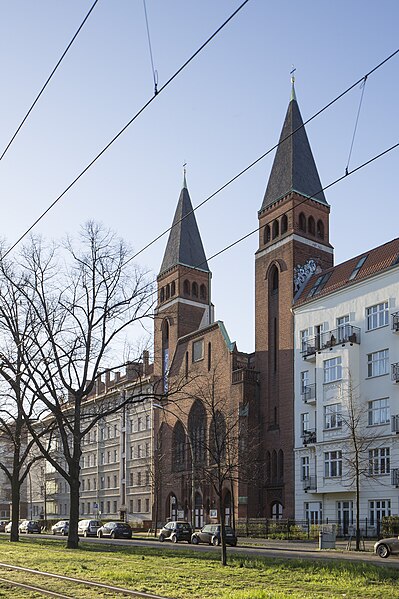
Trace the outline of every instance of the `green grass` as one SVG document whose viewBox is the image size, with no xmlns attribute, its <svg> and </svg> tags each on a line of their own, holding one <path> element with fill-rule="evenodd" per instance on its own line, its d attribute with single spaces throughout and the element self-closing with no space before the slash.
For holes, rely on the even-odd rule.
<svg viewBox="0 0 399 599">
<path fill-rule="evenodd" d="M 340 561 L 322 562 L 306 560 L 288 560 L 228 555 L 229 563 L 224 569 L 220 564 L 218 554 L 192 551 L 116 546 L 81 542 L 80 550 L 74 551 L 65 549 L 65 542 L 33 538 L 24 539 L 18 543 L 11 543 L 5 537 L 0 539 L 1 561 L 7 563 L 115 585 L 166 596 L 175 599 L 197 598 L 202 599 L 325 599 L 345 598 L 352 599 L 374 599 L 380 596 L 384 599 L 399 599 L 399 570 L 370 564 Z M 87 591 L 80 587 L 78 594 L 72 585 L 53 581 L 52 590 L 82 598 L 117 597 L 111 594 L 104 594 L 94 589 Z M 34 597 L 39 595 L 27 594 L 22 591 L 8 591 L 0 581 L 0 597 Z M 0 576 L 26 581 L 28 577 L 0 570 Z M 40 581 L 30 576 L 31 583 L 40 585 Z"/>
</svg>

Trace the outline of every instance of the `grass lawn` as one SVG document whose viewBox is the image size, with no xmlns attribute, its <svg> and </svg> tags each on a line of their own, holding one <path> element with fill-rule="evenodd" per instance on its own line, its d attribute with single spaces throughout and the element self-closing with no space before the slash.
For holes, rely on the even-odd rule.
<svg viewBox="0 0 399 599">
<path fill-rule="evenodd" d="M 364 563 L 302 561 L 232 556 L 228 556 L 229 565 L 223 569 L 216 553 L 201 553 L 190 550 L 182 551 L 159 549 L 115 546 L 82 542 L 79 551 L 65 550 L 65 540 L 56 541 L 30 537 L 15 544 L 9 542 L 5 535 L 0 540 L 1 561 L 7 563 L 94 581 L 101 582 L 166 596 L 175 599 L 254 599 L 332 599 L 345 597 L 351 599 L 399 598 L 399 570 Z M 111 594 L 105 594 L 96 589 L 86 590 L 79 586 L 79 592 L 69 583 L 60 583 L 53 581 L 51 589 L 80 599 L 118 596 Z M 0 598 L 27 597 L 41 596 L 20 590 L 10 591 L 0 580 Z M 39 585 L 41 581 L 35 577 L 14 573 L 0 569 L 0 576 Z"/>
</svg>

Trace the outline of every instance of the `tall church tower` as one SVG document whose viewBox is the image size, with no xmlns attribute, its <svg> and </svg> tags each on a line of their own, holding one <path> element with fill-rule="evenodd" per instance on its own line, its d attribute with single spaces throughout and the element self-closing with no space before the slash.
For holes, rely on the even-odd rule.
<svg viewBox="0 0 399 599">
<path fill-rule="evenodd" d="M 265 461 L 265 477 L 263 487 L 260 491 L 261 511 L 265 517 L 294 517 L 294 470 L 293 457 L 294 435 L 294 351 L 294 327 L 291 309 L 294 298 L 309 273 L 313 274 L 316 269 L 323 269 L 333 266 L 333 249 L 329 242 L 329 216 L 330 208 L 325 198 L 297 102 L 293 80 L 291 97 L 263 202 L 259 214 L 259 246 L 255 258 L 255 345 L 257 368 L 260 373 L 260 406 L 262 434 L 262 456 Z"/>
<path fill-rule="evenodd" d="M 211 275 L 206 258 L 184 175 L 183 184 L 160 270 L 157 280 L 158 292 L 158 298 L 155 316 L 154 339 L 154 362 L 155 374 L 162 377 L 166 386 L 166 375 L 172 360 L 178 339 L 211 323 L 213 319 L 213 308 L 211 302 Z"/>
</svg>

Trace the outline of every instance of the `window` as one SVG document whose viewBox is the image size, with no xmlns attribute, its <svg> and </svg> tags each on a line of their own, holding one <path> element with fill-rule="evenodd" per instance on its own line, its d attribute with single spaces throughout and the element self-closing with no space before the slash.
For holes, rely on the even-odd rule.
<svg viewBox="0 0 399 599">
<path fill-rule="evenodd" d="M 142 456 L 142 446 L 143 445 L 139 444 L 137 446 L 137 458 L 141 458 Z"/>
<path fill-rule="evenodd" d="M 336 404 L 332 404 L 324 407 L 324 429 L 333 429 L 342 427 L 342 406 L 340 402 Z"/>
<path fill-rule="evenodd" d="M 118 486 L 118 479 L 117 475 L 114 475 L 113 478 L 114 488 L 117 488 Z"/>
<path fill-rule="evenodd" d="M 195 282 L 193 282 L 192 285 L 192 294 L 194 297 L 198 297 L 198 284 Z"/>
<path fill-rule="evenodd" d="M 137 485 L 140 486 L 141 486 L 142 482 L 142 476 L 141 472 L 137 472 Z"/>
<path fill-rule="evenodd" d="M 117 462 L 118 458 L 118 453 L 116 449 L 115 449 L 113 453 L 113 458 L 114 462 Z"/>
<path fill-rule="evenodd" d="M 104 476 L 101 476 L 100 481 L 100 488 L 103 489 L 105 488 L 105 480 Z"/>
<path fill-rule="evenodd" d="M 201 340 L 195 341 L 193 342 L 192 349 L 192 356 L 193 362 L 201 361 L 204 357 L 204 342 L 202 338 Z"/>
<path fill-rule="evenodd" d="M 304 213 L 301 212 L 299 215 L 299 229 L 303 231 L 306 231 L 306 218 L 304 214 Z"/>
<path fill-rule="evenodd" d="M 200 297 L 202 300 L 206 300 L 207 294 L 206 290 L 206 286 L 203 284 L 201 284 L 200 287 Z"/>
<path fill-rule="evenodd" d="M 151 443 L 147 442 L 145 444 L 145 456 L 148 457 L 150 456 L 150 444 Z"/>
<path fill-rule="evenodd" d="M 160 301 L 163 302 L 165 297 L 164 287 L 162 287 L 160 291 Z"/>
<path fill-rule="evenodd" d="M 118 435 L 118 428 L 116 424 L 114 426 L 114 437 L 115 439 Z"/>
<path fill-rule="evenodd" d="M 300 332 L 300 344 L 301 352 L 303 352 L 307 351 L 310 333 L 309 329 L 305 329 L 301 331 Z"/>
<path fill-rule="evenodd" d="M 190 295 L 190 282 L 187 280 L 186 279 L 183 283 L 183 293 L 186 295 Z"/>
<path fill-rule="evenodd" d="M 353 280 L 357 275 L 361 268 L 365 262 L 368 256 L 368 254 L 366 255 L 361 257 L 358 261 L 356 265 L 349 278 L 349 280 Z"/>
<path fill-rule="evenodd" d="M 382 424 L 389 423 L 390 419 L 389 401 L 387 397 L 383 399 L 379 399 L 368 402 L 368 425 L 377 425 Z"/>
<path fill-rule="evenodd" d="M 137 512 L 141 512 L 141 499 L 138 499 L 137 502 Z"/>
<path fill-rule="evenodd" d="M 138 417 L 137 424 L 137 430 L 140 431 L 142 430 L 142 418 L 140 417 Z"/>
<path fill-rule="evenodd" d="M 388 369 L 389 353 L 388 349 L 379 351 L 368 354 L 368 377 L 373 377 L 388 374 Z"/>
<path fill-rule="evenodd" d="M 386 447 L 369 450 L 369 474 L 373 475 L 390 474 L 390 448 Z"/>
<path fill-rule="evenodd" d="M 111 481 L 110 476 L 107 476 L 107 488 L 110 488 L 111 486 Z"/>
<path fill-rule="evenodd" d="M 129 509 L 130 513 L 133 513 L 134 508 L 133 506 L 133 502 L 132 498 L 129 502 Z"/>
<path fill-rule="evenodd" d="M 170 292 L 171 296 L 174 296 L 176 292 L 176 285 L 175 281 L 172 281 L 170 289 Z"/>
<path fill-rule="evenodd" d="M 270 230 L 270 226 L 268 225 L 266 225 L 264 229 L 264 244 L 270 242 L 271 235 Z"/>
<path fill-rule="evenodd" d="M 147 430 L 149 430 L 151 427 L 150 419 L 150 415 L 146 415 L 145 420 L 145 425 Z"/>
<path fill-rule="evenodd" d="M 134 484 L 133 472 L 131 471 L 129 476 L 129 480 L 130 486 L 133 486 Z"/>
<path fill-rule="evenodd" d="M 147 497 L 145 500 L 145 512 L 149 512 L 150 510 L 149 500 Z"/>
<path fill-rule="evenodd" d="M 342 451 L 330 451 L 324 453 L 324 474 L 325 478 L 342 477 Z"/>
<path fill-rule="evenodd" d="M 388 302 L 384 302 L 379 304 L 372 306 L 366 309 L 367 323 L 367 330 L 372 330 L 388 325 L 389 321 Z"/>
<path fill-rule="evenodd" d="M 272 225 L 272 238 L 275 239 L 279 234 L 279 222 L 276 220 L 275 220 Z"/>
<path fill-rule="evenodd" d="M 309 430 L 309 425 L 310 421 L 309 414 L 308 412 L 306 413 L 302 413 L 301 416 L 301 432 L 302 434 L 308 432 Z"/>
<path fill-rule="evenodd" d="M 283 234 L 287 232 L 288 226 L 288 219 L 287 215 L 283 215 L 281 221 L 281 234 Z"/>
<path fill-rule="evenodd" d="M 111 507 L 111 503 L 112 502 L 108 501 L 106 503 L 106 509 L 107 513 L 110 513 Z"/>
<path fill-rule="evenodd" d="M 318 219 L 317 224 L 317 237 L 321 239 L 324 239 L 324 225 L 322 221 Z"/>
<path fill-rule="evenodd" d="M 133 459 L 134 457 L 134 448 L 132 445 L 130 448 L 130 459 Z"/>
<path fill-rule="evenodd" d="M 331 271 L 318 277 L 309 292 L 307 297 L 309 298 L 312 297 L 317 294 L 322 290 L 329 279 L 331 275 Z"/>
<path fill-rule="evenodd" d="M 306 457 L 302 457 L 301 463 L 302 467 L 301 468 L 302 476 L 302 480 L 307 480 L 310 476 L 310 469 L 309 456 L 304 456 Z"/>
<path fill-rule="evenodd" d="M 105 456 L 104 452 L 101 452 L 100 456 L 101 460 L 101 464 L 105 464 Z"/>
<path fill-rule="evenodd" d="M 338 343 L 341 343 L 347 340 L 350 334 L 349 315 L 345 315 L 340 317 L 336 320 L 337 326 L 337 330 L 338 340 L 337 338 Z"/>
<path fill-rule="evenodd" d="M 308 220 L 308 230 L 309 234 L 315 235 L 315 221 L 313 217 L 311 215 Z"/>
<path fill-rule="evenodd" d="M 391 515 L 391 500 L 373 500 L 369 501 L 369 521 L 372 526 L 376 525 L 376 523 L 381 521 L 383 517 Z"/>
<path fill-rule="evenodd" d="M 340 356 L 338 357 L 332 358 L 328 360 L 324 361 L 323 365 L 324 369 L 324 383 L 328 383 L 342 379 L 342 361 Z"/>
<path fill-rule="evenodd" d="M 307 388 L 309 384 L 309 371 L 307 370 L 301 372 L 301 393 L 302 395 L 306 394 Z"/>
<path fill-rule="evenodd" d="M 149 486 L 150 482 L 150 472 L 147 470 L 145 473 L 145 485 L 148 486 Z"/>
<path fill-rule="evenodd" d="M 115 513 L 116 515 L 117 511 L 117 501 L 114 501 L 113 504 L 113 513 Z"/>
</svg>

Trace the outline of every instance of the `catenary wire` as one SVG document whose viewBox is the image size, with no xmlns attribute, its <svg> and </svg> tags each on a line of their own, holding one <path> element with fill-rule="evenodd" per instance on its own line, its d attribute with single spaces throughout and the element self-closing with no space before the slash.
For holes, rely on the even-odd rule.
<svg viewBox="0 0 399 599">
<path fill-rule="evenodd" d="M 146 26 L 147 35 L 150 57 L 152 70 L 154 86 L 154 94 L 155 96 L 158 92 L 157 88 L 158 84 L 158 74 L 156 70 L 155 71 L 153 56 L 151 40 L 149 27 L 147 11 L 146 4 L 146 0 L 143 0 L 143 4 Z"/>
<path fill-rule="evenodd" d="M 0 157 L 0 161 L 2 160 L 21 129 L 44 91 L 66 55 L 69 50 L 83 27 L 94 8 L 98 1 L 99 0 L 95 0 L 87 14 L 69 43 L 41 89 L 21 122 L 2 153 Z"/>
<path fill-rule="evenodd" d="M 64 190 L 33 223 L 17 240 L 7 251 L 3 256 L 4 259 L 20 242 L 50 211 L 97 161 L 144 111 L 178 76 L 194 59 L 223 29 L 239 12 L 250 0 L 245 0 L 218 28 L 178 69 L 158 90 L 157 94 L 152 96 L 126 124 L 122 128 L 75 178 Z"/>
<path fill-rule="evenodd" d="M 348 172 L 350 162 L 354 144 L 360 113 L 362 105 L 365 88 L 367 80 L 367 75 L 366 75 L 363 80 L 361 84 L 361 92 L 359 104 L 353 133 L 349 152 L 347 163 L 345 170 L 345 172 Z"/>
<path fill-rule="evenodd" d="M 280 144 L 284 142 L 330 107 L 336 102 L 348 93 L 355 87 L 366 80 L 372 74 L 397 54 L 399 53 L 399 49 L 396 50 L 362 77 L 328 103 L 288 135 L 281 140 L 248 165 L 219 188 L 201 202 L 185 215 L 174 223 L 173 225 L 166 229 L 137 252 L 128 259 L 130 261 L 136 258 L 142 253 L 183 221 L 201 207 L 229 186 L 235 181 L 252 168 L 269 154 L 277 148 Z"/>
</svg>

